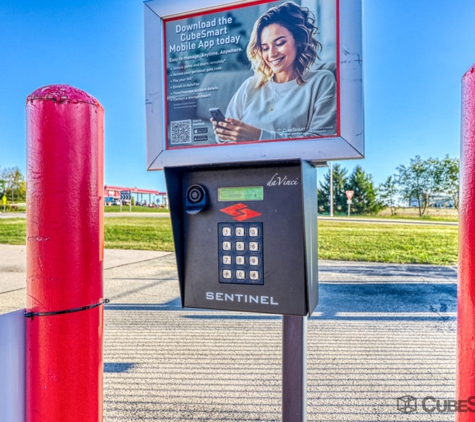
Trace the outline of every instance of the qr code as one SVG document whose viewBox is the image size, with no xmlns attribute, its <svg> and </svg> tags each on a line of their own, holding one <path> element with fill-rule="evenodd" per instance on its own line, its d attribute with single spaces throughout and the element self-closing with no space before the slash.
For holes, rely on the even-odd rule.
<svg viewBox="0 0 475 422">
<path fill-rule="evenodd" d="M 180 121 L 171 121 L 170 136 L 170 144 L 174 145 L 179 144 L 192 143 L 192 120 L 182 120 Z"/>
</svg>

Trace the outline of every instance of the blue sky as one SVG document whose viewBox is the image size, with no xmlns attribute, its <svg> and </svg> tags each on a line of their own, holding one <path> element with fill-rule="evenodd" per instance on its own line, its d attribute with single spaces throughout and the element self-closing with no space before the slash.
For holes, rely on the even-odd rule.
<svg viewBox="0 0 475 422">
<path fill-rule="evenodd" d="M 139 0 L 84 0 L 75 2 L 62 0 L 1 0 L 0 8 L 0 168 L 18 166 L 25 172 L 25 99 L 31 92 L 44 85 L 64 83 L 80 88 L 97 98 L 105 108 L 105 134 L 106 144 L 105 183 L 110 184 L 165 190 L 162 172 L 146 172 L 143 39 L 143 3 Z M 375 183 L 381 183 L 401 164 L 406 164 L 416 155 L 427 157 L 459 156 L 460 130 L 461 77 L 475 62 L 475 0 L 364 0 L 364 62 L 366 159 L 341 163 L 351 171 L 357 163 L 373 176 Z"/>
</svg>

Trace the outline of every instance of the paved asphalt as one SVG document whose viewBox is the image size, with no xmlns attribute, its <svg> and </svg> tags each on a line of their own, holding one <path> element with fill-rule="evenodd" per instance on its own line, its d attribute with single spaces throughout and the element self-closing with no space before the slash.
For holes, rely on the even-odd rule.
<svg viewBox="0 0 475 422">
<path fill-rule="evenodd" d="M 105 422 L 143 421 L 179 422 L 184 421 L 281 421 L 281 320 L 279 316 L 187 309 L 181 309 L 174 255 L 151 252 L 107 250 L 105 259 L 104 284 L 106 296 L 112 301 L 106 307 L 105 320 L 104 364 Z M 387 421 L 454 421 L 454 413 L 427 413 L 420 406 L 421 400 L 429 395 L 441 399 L 454 399 L 456 336 L 456 272 L 454 268 L 416 265 L 390 265 L 321 261 L 320 266 L 320 302 L 308 325 L 308 421 Z M 0 314 L 24 307 L 24 247 L 0 246 L 1 265 L 0 270 Z M 419 405 L 415 413 L 403 413 L 397 410 L 397 398 L 408 395 L 417 398 Z"/>
</svg>

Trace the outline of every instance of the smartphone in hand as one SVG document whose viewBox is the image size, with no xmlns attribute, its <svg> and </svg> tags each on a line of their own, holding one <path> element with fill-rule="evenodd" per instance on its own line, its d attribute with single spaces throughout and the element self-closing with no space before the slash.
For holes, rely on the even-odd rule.
<svg viewBox="0 0 475 422">
<path fill-rule="evenodd" d="M 219 108 L 210 108 L 209 111 L 211 115 L 212 118 L 217 122 L 225 121 L 225 117 L 224 115 Z"/>
</svg>

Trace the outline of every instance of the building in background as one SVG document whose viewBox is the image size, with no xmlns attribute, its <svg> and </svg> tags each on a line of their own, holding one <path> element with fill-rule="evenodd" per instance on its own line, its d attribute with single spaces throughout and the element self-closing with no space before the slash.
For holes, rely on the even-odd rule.
<svg viewBox="0 0 475 422">
<path fill-rule="evenodd" d="M 127 191 L 131 193 L 131 196 L 135 205 L 150 206 L 160 206 L 167 207 L 167 196 L 166 192 L 162 192 L 155 190 L 143 189 L 135 187 L 129 187 L 105 185 L 104 188 L 105 205 L 120 205 L 121 191 Z"/>
</svg>

